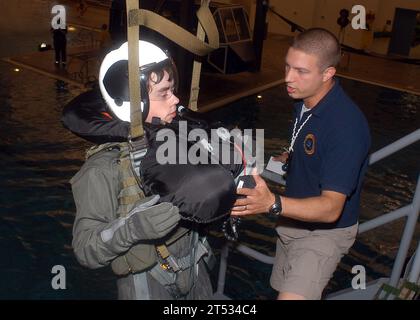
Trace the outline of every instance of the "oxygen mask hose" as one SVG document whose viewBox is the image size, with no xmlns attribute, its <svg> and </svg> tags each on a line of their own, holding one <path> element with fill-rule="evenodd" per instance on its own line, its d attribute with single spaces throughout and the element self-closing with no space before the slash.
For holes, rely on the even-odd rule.
<svg viewBox="0 0 420 320">
<path fill-rule="evenodd" d="M 197 112 L 195 112 L 181 105 L 180 104 L 177 108 L 177 113 L 181 121 L 182 120 L 191 121 L 193 125 L 197 125 L 204 128 L 208 128 L 208 124 L 207 121 L 203 120 L 201 114 Z"/>
</svg>

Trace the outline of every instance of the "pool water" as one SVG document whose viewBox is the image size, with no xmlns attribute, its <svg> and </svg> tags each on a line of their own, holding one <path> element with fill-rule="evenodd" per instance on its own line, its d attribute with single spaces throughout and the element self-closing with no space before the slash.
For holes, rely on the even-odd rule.
<svg viewBox="0 0 420 320">
<path fill-rule="evenodd" d="M 91 145 L 62 128 L 60 119 L 63 108 L 69 100 L 81 93 L 79 89 L 24 69 L 16 72 L 14 66 L 0 61 L 0 162 L 2 166 L 0 175 L 0 299 L 115 299 L 117 294 L 114 278 L 109 268 L 90 270 L 78 265 L 71 248 L 72 228 L 75 211 L 69 180 L 83 164 L 85 150 Z M 372 152 L 377 150 L 419 128 L 420 97 L 358 82 L 340 79 L 344 88 L 360 107 L 368 119 L 372 134 Z M 405 205 L 411 202 L 419 172 L 420 147 L 417 143 L 380 162 L 369 169 L 363 191 L 361 221 L 367 220 Z M 243 128 L 263 128 L 265 132 L 265 160 L 287 144 L 288 127 L 292 125 L 292 102 L 282 87 L 276 87 L 261 93 L 261 100 L 254 96 L 243 99 L 227 107 L 215 111 L 211 114 L 229 125 L 237 125 Z M 359 236 L 349 256 L 344 258 L 328 287 L 328 292 L 350 286 L 352 265 L 359 264 L 366 266 L 368 279 L 389 275 L 401 235 L 402 222 L 397 222 Z M 275 292 L 269 287 L 270 265 L 265 265 L 232 250 L 228 261 L 227 280 L 225 294 L 235 299 L 269 299 L 275 297 Z M 49 28 L 40 28 L 41 22 L 31 29 L 29 38 L 25 28 L 14 25 L 30 19 L 30 15 L 18 21 L 0 21 L 0 36 L 11 43 L 1 42 L 0 57 L 33 51 L 38 42 L 49 37 Z M 275 248 L 274 220 L 265 216 L 243 219 L 240 229 L 240 242 L 266 254 L 273 255 Z M 51 270 L 57 264 L 66 268 L 66 290 L 55 290 L 50 286 L 54 275 Z M 28 4 L 36 15 L 47 7 L 49 1 L 41 0 L 29 3 L 17 0 L 1 10 L 19 10 L 19 5 Z M 218 225 L 212 225 L 210 240 L 218 256 L 224 240 Z M 211 275 L 216 282 L 217 269 Z M 415 235 L 420 234 L 418 227 Z"/>
<path fill-rule="evenodd" d="M 111 299 L 116 297 L 115 284 L 110 269 L 89 270 L 80 266 L 75 259 L 71 246 L 71 232 L 75 209 L 68 181 L 77 171 L 83 163 L 85 150 L 90 144 L 71 134 L 62 127 L 60 120 L 62 109 L 69 100 L 80 93 L 78 89 L 26 70 L 15 72 L 12 66 L 0 62 L 0 105 L 3 117 L 0 121 L 0 159 L 2 166 L 0 173 L 0 252 L 3 258 L 0 263 L 2 278 L 0 289 L 0 298 L 7 299 L 55 299 Z M 419 124 L 419 97 L 343 79 L 341 83 L 350 95 L 361 107 L 368 119 L 372 131 L 374 151 L 415 130 Z M 418 171 L 419 145 L 412 145 L 396 155 L 382 161 L 368 170 L 362 202 L 363 211 L 362 220 L 371 218 L 404 205 L 410 202 L 415 188 Z M 291 102 L 283 88 L 277 87 L 261 93 L 262 99 L 249 97 L 231 105 L 213 112 L 213 116 L 219 118 L 228 125 L 237 124 L 242 127 L 265 128 L 265 159 L 287 144 L 287 132 L 292 120 Z M 373 236 L 363 236 L 364 241 L 358 241 L 353 249 L 354 253 L 347 258 L 330 285 L 332 291 L 348 285 L 345 268 L 354 264 L 376 265 L 368 268 L 368 275 L 376 277 L 389 270 L 400 237 L 398 227 L 394 230 L 391 225 Z M 271 266 L 260 263 L 233 251 L 230 256 L 225 293 L 234 299 L 265 299 L 274 297 L 274 292 L 268 285 Z M 240 228 L 240 242 L 267 254 L 273 255 L 275 247 L 274 221 L 265 217 L 244 218 Z M 53 265 L 63 265 L 66 269 L 67 290 L 53 290 L 51 286 Z M 217 255 L 224 240 L 219 227 L 215 224 L 210 235 Z M 215 269 L 212 278 L 218 277 Z"/>
</svg>

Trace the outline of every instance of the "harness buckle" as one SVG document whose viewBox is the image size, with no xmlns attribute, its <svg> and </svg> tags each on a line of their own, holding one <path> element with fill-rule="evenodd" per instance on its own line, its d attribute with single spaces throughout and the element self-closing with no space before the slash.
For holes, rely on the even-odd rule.
<svg viewBox="0 0 420 320">
<path fill-rule="evenodd" d="M 178 264 L 174 258 L 170 253 L 168 249 L 165 245 L 161 245 L 156 247 L 157 252 L 160 259 L 161 260 L 160 265 L 163 270 L 167 271 L 178 272 L 181 268 Z"/>
<path fill-rule="evenodd" d="M 168 263 L 166 262 L 162 262 L 161 264 L 160 262 L 160 266 L 163 270 L 167 271 L 170 271 L 170 267 Z"/>
</svg>

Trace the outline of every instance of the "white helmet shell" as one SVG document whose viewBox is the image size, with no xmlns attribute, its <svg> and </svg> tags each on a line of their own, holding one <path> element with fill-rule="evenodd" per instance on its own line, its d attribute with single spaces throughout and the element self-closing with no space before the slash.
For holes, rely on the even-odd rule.
<svg viewBox="0 0 420 320">
<path fill-rule="evenodd" d="M 128 61 L 128 43 L 124 42 L 119 48 L 108 53 L 102 62 L 99 73 L 99 85 L 101 93 L 108 106 L 114 114 L 116 116 L 121 120 L 130 122 L 130 103 L 129 99 L 125 99 L 117 103 L 115 98 L 112 97 L 104 82 L 104 79 L 108 70 L 118 62 L 123 61 Z M 169 58 L 164 51 L 152 43 L 141 40 L 139 42 L 139 65 L 140 67 L 151 64 L 160 62 Z M 141 102 L 141 108 L 143 112 L 144 107 L 143 102 Z M 117 78 L 116 81 L 120 81 Z"/>
</svg>

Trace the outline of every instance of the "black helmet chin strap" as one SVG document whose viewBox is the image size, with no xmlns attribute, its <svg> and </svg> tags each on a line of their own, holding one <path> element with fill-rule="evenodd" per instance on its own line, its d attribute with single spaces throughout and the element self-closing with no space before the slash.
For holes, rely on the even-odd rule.
<svg viewBox="0 0 420 320">
<path fill-rule="evenodd" d="M 157 117 L 153 117 L 151 123 L 154 125 L 160 125 L 164 122 L 160 119 L 162 118 Z"/>
</svg>

